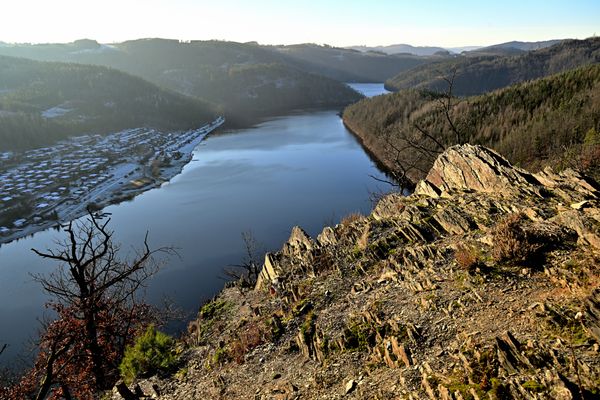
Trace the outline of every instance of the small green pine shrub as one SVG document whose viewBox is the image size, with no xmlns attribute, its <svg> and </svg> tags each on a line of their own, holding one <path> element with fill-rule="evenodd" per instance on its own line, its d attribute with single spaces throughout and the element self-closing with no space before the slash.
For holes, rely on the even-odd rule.
<svg viewBox="0 0 600 400">
<path fill-rule="evenodd" d="M 150 375 L 160 370 L 169 370 L 177 363 L 177 357 L 175 353 L 175 342 L 172 337 L 158 331 L 151 324 L 142 335 L 137 338 L 133 346 L 126 349 L 125 354 L 120 366 L 121 375 L 125 382 L 130 383 L 137 377 Z"/>
</svg>

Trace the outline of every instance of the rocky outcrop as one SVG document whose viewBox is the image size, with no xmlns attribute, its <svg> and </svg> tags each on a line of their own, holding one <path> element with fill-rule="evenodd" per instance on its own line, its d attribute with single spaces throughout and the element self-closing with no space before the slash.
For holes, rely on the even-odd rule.
<svg viewBox="0 0 600 400">
<path fill-rule="evenodd" d="M 557 174 L 549 167 L 535 175 L 513 166 L 504 158 L 492 150 L 482 147 L 467 144 L 450 148 L 437 159 L 425 180 L 418 183 L 414 194 L 427 197 L 449 196 L 457 191 L 478 192 L 486 193 L 505 198 L 504 203 L 512 200 L 515 208 L 527 213 L 535 220 L 537 215 L 533 209 L 520 207 L 520 198 L 525 195 L 533 194 L 545 200 L 539 200 L 555 205 L 553 222 L 577 232 L 581 243 L 600 248 L 600 231 L 598 227 L 600 209 L 596 206 L 600 195 L 600 188 L 597 183 L 573 170 L 569 169 Z M 448 231 L 465 232 L 465 221 L 459 216 L 449 216 L 441 221 Z"/>
<path fill-rule="evenodd" d="M 278 278 L 284 272 L 279 269 L 280 264 L 279 260 L 284 257 L 288 259 L 295 260 L 295 263 L 301 266 L 309 266 L 312 260 L 312 256 L 313 252 L 318 246 L 302 228 L 295 226 L 292 230 L 288 241 L 284 244 L 281 253 L 276 255 L 268 252 L 265 256 L 265 261 L 257 280 L 256 285 L 256 289 L 266 288 L 270 282 L 272 284 L 277 284 Z"/>
<path fill-rule="evenodd" d="M 151 383 L 165 399 L 208 398 L 222 399 L 249 398 L 255 399 L 388 398 L 415 399 L 593 399 L 600 393 L 600 192 L 596 183 L 572 170 L 557 172 L 548 169 L 535 174 L 514 167 L 498 154 L 481 146 L 455 146 L 441 155 L 413 195 L 390 194 L 381 199 L 369 216 L 348 218 L 334 227 L 325 227 L 315 240 L 296 226 L 280 251 L 268 254 L 254 290 L 229 287 L 216 299 L 220 313 L 203 314 L 192 332 L 195 344 L 188 350 L 184 378 L 155 378 Z"/>
<path fill-rule="evenodd" d="M 586 308 L 585 307 L 586 312 L 585 325 L 588 330 L 593 337 L 600 343 L 600 289 L 596 289 L 590 296 L 587 301 Z"/>
<path fill-rule="evenodd" d="M 256 286 L 257 289 L 266 288 L 269 283 L 276 282 L 280 274 L 275 268 L 275 265 L 279 265 L 275 262 L 274 255 L 270 253 L 265 253 L 265 260 L 260 273 L 257 279 Z"/>
<path fill-rule="evenodd" d="M 418 184 L 415 193 L 419 194 L 430 195 L 434 192 L 438 194 L 460 190 L 467 190 L 491 193 L 513 192 L 515 190 L 529 190 L 531 185 L 539 185 L 539 181 L 531 174 L 513 166 L 504 158 L 492 150 L 481 146 L 467 145 L 451 147 L 438 157 L 424 180 Z"/>
</svg>

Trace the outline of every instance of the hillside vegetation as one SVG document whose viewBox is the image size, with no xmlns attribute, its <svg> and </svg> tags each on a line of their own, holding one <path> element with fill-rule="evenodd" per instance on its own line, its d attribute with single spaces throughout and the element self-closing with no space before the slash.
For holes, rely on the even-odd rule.
<svg viewBox="0 0 600 400">
<path fill-rule="evenodd" d="M 69 136 L 90 133 L 104 133 L 128 128 L 144 126 L 173 130 L 197 127 L 210 120 L 217 114 L 213 107 L 200 101 L 161 89 L 148 82 L 116 70 L 103 67 L 74 64 L 40 62 L 10 57 L 0 56 L 0 150 L 17 150 L 46 145 Z"/>
<path fill-rule="evenodd" d="M 483 145 L 496 149 L 513 163 L 533 169 L 548 165 L 561 167 L 576 166 L 597 176 L 598 172 L 600 136 L 600 65 L 593 65 L 535 81 L 521 84 L 480 96 L 470 97 L 463 100 L 454 99 L 449 115 L 461 133 L 463 142 Z M 456 144 L 456 138 L 444 114 L 440 109 L 439 94 L 426 91 L 403 90 L 396 93 L 363 100 L 346 108 L 343 115 L 344 121 L 362 140 L 365 146 L 390 168 L 394 169 L 397 158 L 408 164 L 417 162 L 418 166 L 409 176 L 414 181 L 421 178 L 433 161 L 432 157 L 419 158 L 420 153 L 410 146 L 398 154 L 397 149 L 401 149 L 411 140 L 419 140 L 420 135 L 416 127 L 426 130 L 445 146 Z M 425 140 L 423 144 L 434 150 L 431 141 Z"/>
<path fill-rule="evenodd" d="M 382 82 L 396 75 L 402 71 L 440 59 L 442 57 L 421 57 L 410 54 L 389 55 L 376 51 L 362 52 L 355 50 L 308 44 L 281 46 L 274 47 L 279 53 L 286 56 L 289 63 L 305 71 L 322 75 L 344 82 Z"/>
<path fill-rule="evenodd" d="M 229 121 L 242 121 L 262 116 L 274 115 L 283 111 L 310 106 L 344 106 L 359 99 L 360 95 L 338 81 L 313 74 L 319 70 L 319 66 L 311 65 L 304 69 L 309 63 L 288 57 L 278 51 L 250 43 L 246 44 L 231 42 L 205 41 L 180 42 L 175 40 L 153 39 L 141 39 L 107 46 L 88 40 L 59 45 L 22 45 L 0 46 L 0 54 L 14 55 L 41 60 L 64 61 L 109 66 L 143 78 L 159 86 L 215 103 L 224 109 Z M 344 71 L 343 79 L 349 75 Z M 332 72 L 332 76 L 340 75 Z"/>
<path fill-rule="evenodd" d="M 483 47 L 469 51 L 466 55 L 489 54 L 499 54 L 499 55 L 511 53 L 516 54 L 546 48 L 558 44 L 564 40 L 548 40 L 546 41 L 529 42 L 515 41 L 507 42 L 489 46 Z"/>
<path fill-rule="evenodd" d="M 524 53 L 514 48 L 519 54 L 508 56 L 490 55 L 489 52 L 510 51 L 511 48 L 487 48 L 453 58 L 423 65 L 401 73 L 386 82 L 386 88 L 393 90 L 412 88 L 434 90 L 446 90 L 446 83 L 443 78 L 451 77 L 456 70 L 454 93 L 458 95 L 472 95 L 479 94 L 525 81 L 539 78 L 589 64 L 600 62 L 600 38 L 591 38 L 584 40 L 566 40 L 550 47 Z"/>
</svg>

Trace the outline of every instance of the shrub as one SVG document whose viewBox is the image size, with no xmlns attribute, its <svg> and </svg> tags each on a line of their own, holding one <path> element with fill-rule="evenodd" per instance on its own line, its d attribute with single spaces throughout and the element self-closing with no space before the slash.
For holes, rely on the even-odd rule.
<svg viewBox="0 0 600 400">
<path fill-rule="evenodd" d="M 361 213 L 355 212 L 347 215 L 348 216 L 343 217 L 340 223 L 343 225 L 349 225 L 357 221 L 361 221 L 365 218 Z"/>
<path fill-rule="evenodd" d="M 228 352 L 227 352 L 226 348 L 222 347 L 218 347 L 215 351 L 212 358 L 212 361 L 214 365 L 220 365 L 226 362 L 229 358 Z"/>
<path fill-rule="evenodd" d="M 476 250 L 470 247 L 463 245 L 458 245 L 455 254 L 455 259 L 459 267 L 462 269 L 469 271 L 473 270 L 479 263 L 478 256 Z"/>
<path fill-rule="evenodd" d="M 492 255 L 495 261 L 499 262 L 512 261 L 522 263 L 527 262 L 531 257 L 537 253 L 540 248 L 527 234 L 522 228 L 524 216 L 520 213 L 514 213 L 508 215 L 493 228 L 492 232 L 494 244 L 492 251 Z"/>
<path fill-rule="evenodd" d="M 247 354 L 257 347 L 265 343 L 268 333 L 265 328 L 257 322 L 249 322 L 238 334 L 238 338 L 231 344 L 230 355 L 233 360 L 239 364 L 243 363 L 245 359 L 245 355 Z"/>
<path fill-rule="evenodd" d="M 129 383 L 139 376 L 147 376 L 162 370 L 169 370 L 177 363 L 177 357 L 175 353 L 175 341 L 169 336 L 156 330 L 154 326 L 150 325 L 142 335 L 137 338 L 134 345 L 126 349 L 124 357 L 120 365 L 120 369 L 121 375 L 125 382 Z"/>
</svg>

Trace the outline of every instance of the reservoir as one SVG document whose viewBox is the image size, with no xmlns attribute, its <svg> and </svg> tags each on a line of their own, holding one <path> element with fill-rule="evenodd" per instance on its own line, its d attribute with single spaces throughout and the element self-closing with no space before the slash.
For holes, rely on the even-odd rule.
<svg viewBox="0 0 600 400">
<path fill-rule="evenodd" d="M 114 241 L 121 244 L 121 256 L 131 254 L 142 245 L 147 231 L 151 249 L 170 245 L 177 249 L 178 257 L 161 258 L 162 267 L 146 289 L 146 299 L 157 306 L 168 300 L 183 309 L 191 319 L 202 302 L 214 296 L 224 285 L 223 269 L 230 265 L 242 263 L 245 253 L 242 233 L 249 231 L 264 251 L 277 251 L 286 240 L 293 225 L 300 225 L 314 238 L 325 226 L 338 223 L 341 218 L 352 212 L 369 213 L 372 207 L 370 193 L 389 190 L 388 186 L 375 180 L 370 176 L 384 177 L 351 133 L 346 130 L 337 114 L 339 110 L 299 112 L 266 120 L 252 128 L 232 131 L 221 130 L 211 135 L 195 149 L 193 159 L 180 174 L 161 187 L 141 194 L 131 201 L 108 207 L 104 211 L 111 214 L 109 228 L 114 231 Z M 0 346 L 6 342 L 10 345 L 0 357 L 0 365 L 11 365 L 35 337 L 47 298 L 30 274 L 46 274 L 57 266 L 54 262 L 39 258 L 30 249 L 56 249 L 59 241 L 65 239 L 61 231 L 48 230 L 0 247 Z M 351 84 L 354 88 L 369 96 L 385 93 L 382 84 Z"/>
</svg>

